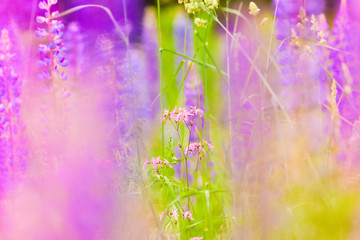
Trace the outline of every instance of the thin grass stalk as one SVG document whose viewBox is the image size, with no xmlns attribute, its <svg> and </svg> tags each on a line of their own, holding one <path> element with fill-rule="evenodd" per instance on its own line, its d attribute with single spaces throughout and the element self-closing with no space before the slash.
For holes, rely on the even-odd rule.
<svg viewBox="0 0 360 240">
<path fill-rule="evenodd" d="M 226 62 L 227 82 L 228 86 L 227 91 L 228 119 L 229 129 L 229 145 L 228 152 L 226 155 L 226 160 L 229 173 L 231 177 L 233 176 L 233 172 L 232 171 L 233 167 L 232 160 L 233 153 L 232 152 L 232 142 L 233 138 L 232 133 L 233 129 L 232 124 L 232 115 L 231 92 L 230 70 L 230 53 L 229 36 L 230 35 L 226 34 Z M 227 11 L 225 16 L 226 20 L 226 28 L 229 29 L 229 15 Z M 226 0 L 226 7 L 229 8 L 229 4 L 230 0 Z"/>
</svg>

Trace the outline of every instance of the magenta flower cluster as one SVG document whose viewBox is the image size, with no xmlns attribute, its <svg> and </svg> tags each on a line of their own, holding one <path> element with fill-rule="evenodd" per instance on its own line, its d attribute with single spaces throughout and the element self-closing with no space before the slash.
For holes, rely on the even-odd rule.
<svg viewBox="0 0 360 240">
<path fill-rule="evenodd" d="M 169 110 L 165 109 L 163 112 L 163 114 L 161 120 L 165 122 L 168 119 L 175 122 L 175 123 L 182 122 L 187 123 L 190 119 L 193 120 L 196 116 L 203 117 L 203 110 L 199 109 L 194 106 L 190 107 L 189 111 L 184 108 L 178 107 L 176 106 L 173 111 L 170 112 Z"/>
</svg>

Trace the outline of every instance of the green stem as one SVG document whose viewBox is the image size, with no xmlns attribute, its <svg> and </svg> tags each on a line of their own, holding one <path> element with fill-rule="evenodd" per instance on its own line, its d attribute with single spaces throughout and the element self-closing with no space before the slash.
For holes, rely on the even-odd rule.
<svg viewBox="0 0 360 240">
<path fill-rule="evenodd" d="M 188 19 L 188 14 L 186 11 L 185 20 L 185 30 L 184 37 L 183 52 L 183 56 L 186 56 L 187 38 Z M 180 92 L 182 89 L 182 104 L 184 108 L 185 106 L 185 89 L 184 84 L 181 84 L 180 88 Z M 186 77 L 183 76 L 185 76 L 186 62 L 185 57 L 183 57 L 184 65 L 183 64 L 182 75 L 182 83 L 185 82 Z M 182 140 L 184 137 L 184 128 L 185 127 L 181 126 L 181 132 Z M 183 176 L 183 164 L 181 161 L 181 180 Z M 187 171 L 187 164 L 186 166 L 186 173 Z"/>
<path fill-rule="evenodd" d="M 164 84 L 163 65 L 163 58 L 162 45 L 161 26 L 161 15 L 160 4 L 160 0 L 157 0 L 157 20 L 158 32 L 159 52 L 159 74 L 160 88 L 161 90 L 164 88 Z M 161 138 L 162 154 L 163 158 L 164 156 L 165 147 L 164 143 L 165 139 L 164 134 L 164 126 L 165 122 L 163 122 L 161 128 Z M 163 92 L 162 90 L 160 94 L 161 102 L 161 112 L 163 111 L 164 107 L 164 97 Z"/>
</svg>

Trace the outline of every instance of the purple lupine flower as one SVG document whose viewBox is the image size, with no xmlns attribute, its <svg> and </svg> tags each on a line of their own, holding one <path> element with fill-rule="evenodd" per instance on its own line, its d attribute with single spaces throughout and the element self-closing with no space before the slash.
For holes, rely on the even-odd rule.
<svg viewBox="0 0 360 240">
<path fill-rule="evenodd" d="M 188 18 L 187 19 L 185 14 L 182 11 L 177 13 L 176 17 L 175 17 L 173 34 L 175 39 L 175 47 L 176 51 L 180 53 L 184 53 L 184 44 L 186 44 L 186 49 L 185 48 L 186 53 L 185 55 L 189 56 L 193 56 L 194 52 L 193 39 L 193 30 L 194 32 L 192 20 Z M 192 106 L 198 106 L 202 107 L 202 105 L 198 104 L 197 98 L 198 94 L 198 88 L 195 87 L 201 87 L 201 83 L 197 79 L 198 77 L 194 68 L 192 67 L 184 85 L 185 95 L 185 105 L 189 107 Z M 178 79 L 178 84 L 180 84 L 182 80 L 182 76 L 180 73 Z M 180 64 L 181 58 L 177 58 L 176 64 Z M 185 66 L 186 70 L 189 66 L 189 62 L 187 60 Z M 185 42 L 185 34 L 186 36 L 186 43 Z"/>
<path fill-rule="evenodd" d="M 332 63 L 331 69 L 333 76 L 343 89 L 346 97 L 346 99 L 341 101 L 339 108 L 346 107 L 346 102 L 352 104 L 352 93 L 351 89 L 353 84 L 353 78 L 349 66 L 352 63 L 353 59 L 350 53 L 353 49 L 352 45 L 352 41 L 350 31 L 350 22 L 347 7 L 347 0 L 342 0 L 340 4 L 339 10 L 334 21 L 334 26 L 332 30 L 333 39 L 332 42 L 332 46 L 338 50 L 331 51 L 330 56 Z M 337 91 L 341 93 L 341 89 L 337 86 Z M 356 119 L 353 118 L 352 121 Z"/>
<path fill-rule="evenodd" d="M 358 92 L 353 90 L 359 85 L 359 80 L 358 76 L 359 72 L 358 68 L 359 64 L 359 60 L 355 54 L 359 49 L 358 47 L 359 39 L 357 34 L 352 32 L 357 29 L 358 17 L 354 16 L 354 12 L 348 8 L 348 1 L 342 0 L 338 12 L 334 21 L 334 26 L 332 30 L 333 38 L 331 44 L 336 50 L 332 50 L 330 54 L 330 58 L 332 62 L 330 69 L 336 82 L 339 84 L 336 90 L 341 94 L 338 94 L 338 101 L 342 95 L 342 97 L 338 105 L 340 115 L 348 121 L 354 123 L 359 117 L 360 96 Z M 355 160 L 351 155 L 351 151 L 347 151 L 346 143 L 352 138 L 353 128 L 347 123 L 341 121 L 340 123 L 338 135 L 340 141 L 342 151 L 338 157 L 342 158 L 346 156 L 350 159 Z M 351 17 L 355 21 L 351 22 Z"/>
<path fill-rule="evenodd" d="M 192 66 L 189 74 L 186 80 L 185 81 L 184 88 L 185 106 L 197 106 L 201 108 L 204 108 L 203 87 L 202 81 L 199 75 L 196 73 L 195 66 Z M 192 124 L 194 129 L 200 129 L 204 126 L 204 122 L 200 119 L 197 120 L 199 121 L 193 121 Z M 189 137 L 191 141 L 198 141 L 200 136 L 197 135 L 199 134 L 193 134 Z M 185 64 L 185 68 L 189 68 L 188 67 L 189 64 Z"/>
<path fill-rule="evenodd" d="M 5 192 L 7 187 L 9 183 L 10 177 L 10 173 L 8 163 L 7 153 L 8 145 L 6 139 L 0 138 L 0 198 L 2 197 Z M 1 132 L 3 132 L 3 125 L 5 124 L 1 124 Z"/>
<path fill-rule="evenodd" d="M 321 66 L 326 64 L 326 51 L 320 46 L 326 42 L 326 23 L 321 15 L 325 5 L 323 0 L 306 1 L 296 0 L 282 1 L 274 1 L 274 5 L 278 3 L 277 20 L 278 40 L 279 38 L 281 46 L 278 55 L 279 62 L 281 66 L 281 73 L 279 77 L 281 82 L 279 98 L 283 102 L 287 112 L 291 114 L 300 109 L 306 109 L 307 113 L 304 118 L 298 120 L 298 131 L 303 133 L 313 150 L 317 150 L 322 147 L 320 144 L 323 139 L 323 133 L 326 127 L 321 118 L 317 117 L 321 110 L 320 103 L 325 101 L 325 94 L 327 75 Z M 310 122 L 307 118 L 313 119 Z"/>
<path fill-rule="evenodd" d="M 279 62 L 282 68 L 281 82 L 283 86 L 288 86 L 296 84 L 301 80 L 298 73 L 301 71 L 295 67 L 297 64 L 298 56 L 296 56 L 296 50 L 291 44 L 291 38 L 292 32 L 298 28 L 299 20 L 301 21 L 300 13 L 302 7 L 304 12 L 308 16 L 320 14 L 323 11 L 325 4 L 324 0 L 308 1 L 306 6 L 303 5 L 303 1 L 299 0 L 275 0 L 274 5 L 278 4 L 276 24 L 278 30 L 277 35 L 278 40 L 284 41 L 281 46 L 279 56 Z M 301 35 L 308 34 L 308 30 L 304 32 Z M 306 24 L 307 19 L 303 24 Z"/>
<path fill-rule="evenodd" d="M 189 74 L 188 78 L 185 82 L 184 90 L 185 92 L 185 106 L 198 106 L 203 107 L 203 87 L 201 79 L 196 73 L 195 68 L 192 67 Z"/>
<path fill-rule="evenodd" d="M 279 0 L 275 0 L 276 1 L 273 1 L 275 7 L 278 4 L 277 16 L 277 20 L 276 24 L 278 32 L 277 33 L 277 37 L 279 40 L 283 40 L 290 36 L 291 34 L 291 28 L 295 28 L 297 23 L 297 16 L 299 12 L 299 10 L 301 6 L 301 0 L 287 0 L 283 1 Z"/>
<path fill-rule="evenodd" d="M 278 32 L 276 37 L 280 40 L 279 45 L 278 60 L 281 67 L 281 73 L 279 77 L 282 87 L 279 96 L 288 112 L 293 112 L 304 107 L 310 109 L 316 106 L 325 99 L 325 93 L 321 90 L 325 88 L 327 76 L 323 70 L 320 63 L 325 61 L 325 52 L 317 45 L 325 43 L 324 32 L 320 31 L 319 19 L 318 15 L 324 10 L 324 0 L 307 1 L 305 6 L 304 1 L 298 0 L 288 0 L 286 1 L 274 1 L 274 5 L 278 6 L 276 23 Z"/>
<path fill-rule="evenodd" d="M 6 26 L 15 24 L 18 27 L 23 30 L 27 30 L 29 27 L 29 20 L 31 16 L 32 8 L 32 3 L 28 1 L 26 3 L 22 0 L 2 0 L 0 6 L 0 26 Z"/>
<path fill-rule="evenodd" d="M 315 99 L 315 102 L 326 102 L 326 95 L 328 91 L 327 88 L 328 74 L 324 70 L 317 66 L 319 62 L 321 66 L 325 66 L 325 69 L 328 65 L 328 51 L 320 46 L 324 44 L 328 44 L 329 40 L 329 36 L 331 35 L 329 31 L 329 26 L 327 22 L 325 14 L 321 14 L 316 17 L 312 14 L 311 21 L 313 24 L 311 28 L 312 35 L 312 39 L 316 39 L 317 46 L 312 46 L 313 51 L 312 55 L 317 57 L 317 59 L 312 58 L 312 62 L 310 58 L 308 67 L 310 79 L 319 79 L 319 84 L 317 88 L 317 92 L 314 92 L 314 97 L 318 96 L 318 99 Z"/>
<path fill-rule="evenodd" d="M 67 30 L 64 35 L 64 42 L 66 45 L 66 52 L 67 58 L 69 61 L 69 65 L 71 65 L 73 70 L 73 74 L 70 79 L 79 79 L 81 74 L 83 70 L 83 67 L 85 63 L 85 58 L 83 57 L 85 50 L 84 38 L 85 38 L 84 34 L 82 34 L 81 28 L 79 23 L 77 22 L 72 22 L 67 25 Z"/>
<path fill-rule="evenodd" d="M 1 128 L 0 137 L 0 159 L 1 171 L 5 171 L 3 176 L 11 175 L 12 180 L 21 174 L 25 167 L 27 154 L 25 150 L 25 143 L 22 138 L 21 133 L 23 129 L 20 119 L 20 114 L 21 100 L 20 98 L 22 82 L 18 76 L 14 67 L 15 55 L 12 50 L 12 45 L 8 30 L 1 30 L 0 49 L 0 120 L 0 130 Z"/>
<path fill-rule="evenodd" d="M 351 136 L 348 141 L 347 157 L 349 162 L 354 163 L 359 163 L 359 160 L 358 160 L 360 152 L 360 147 L 359 149 L 360 143 L 360 121 L 358 120 L 356 121 L 355 121 Z"/>
<path fill-rule="evenodd" d="M 179 11 L 175 16 L 173 33 L 175 41 L 175 48 L 177 52 L 183 53 L 184 49 L 185 37 L 186 34 L 186 55 L 189 56 L 193 56 L 194 52 L 193 41 L 193 24 L 190 18 L 186 18 L 186 16 L 184 12 L 183 11 Z M 181 59 L 178 60 L 177 63 L 180 63 Z M 186 27 L 187 24 L 187 29 L 184 27 Z"/>
<path fill-rule="evenodd" d="M 332 45 L 340 51 L 333 50 L 330 55 L 330 57 L 333 61 L 332 69 L 333 73 L 333 77 L 340 83 L 343 83 L 345 79 L 344 73 L 342 69 L 342 63 L 347 64 L 349 61 L 350 55 L 343 52 L 349 52 L 351 46 L 349 41 L 350 31 L 349 19 L 346 0 L 342 0 L 340 6 L 339 10 L 334 21 L 334 26 L 332 30 L 332 33 L 334 37 Z"/>
<path fill-rule="evenodd" d="M 44 16 L 37 16 L 36 21 L 41 24 L 47 24 L 46 28 L 38 28 L 35 32 L 36 36 L 40 38 L 47 38 L 47 44 L 39 44 L 38 51 L 41 56 L 41 60 L 38 61 L 38 65 L 41 66 L 46 67 L 39 76 L 39 78 L 45 80 L 54 81 L 52 73 L 54 73 L 58 75 L 60 79 L 65 80 L 67 79 L 67 76 L 63 70 L 63 68 L 67 67 L 69 63 L 65 58 L 65 54 L 66 50 L 63 43 L 63 39 L 64 35 L 63 31 L 65 27 L 61 20 L 53 19 L 58 16 L 60 12 L 51 10 L 52 6 L 56 4 L 58 0 L 51 0 L 47 1 L 41 1 L 38 5 L 40 9 L 45 10 Z"/>
<path fill-rule="evenodd" d="M 95 51 L 94 51 L 97 57 L 91 59 L 90 65 L 92 66 L 89 71 L 88 79 L 96 84 L 98 79 L 104 79 L 105 82 L 101 84 L 104 92 L 108 98 L 107 98 L 103 108 L 108 120 L 109 119 L 116 125 L 116 129 L 109 129 L 112 136 L 107 144 L 110 146 L 111 151 L 118 151 L 117 159 L 119 163 L 117 167 L 119 167 L 119 171 L 127 171 L 127 165 L 123 163 L 132 156 L 132 152 L 126 137 L 127 137 L 126 132 L 128 132 L 131 113 L 129 110 L 130 100 L 132 99 L 131 95 L 131 91 L 129 88 L 128 78 L 123 77 L 123 73 L 126 68 L 121 64 L 119 64 L 119 57 L 116 56 L 115 44 L 112 38 L 107 34 L 102 34 L 96 37 Z M 119 73 L 118 69 L 120 66 L 123 72 Z"/>
<path fill-rule="evenodd" d="M 198 74 L 196 70 L 195 65 L 190 66 L 190 61 L 185 60 L 183 67 L 187 73 L 187 69 L 191 66 L 191 68 L 187 77 L 183 80 L 183 74 L 178 74 L 177 79 L 177 84 L 180 85 L 184 80 L 184 85 L 182 86 L 184 90 L 184 106 L 187 107 L 196 106 L 200 108 L 204 108 L 203 86 L 201 78 Z M 174 27 L 173 34 L 175 38 L 175 48 L 177 52 L 182 53 L 188 56 L 193 56 L 195 51 L 194 50 L 194 41 L 193 37 L 194 27 L 193 21 L 185 15 L 183 11 L 179 11 L 176 15 L 174 23 Z M 200 120 L 192 123 L 193 127 L 199 129 L 203 127 L 204 122 Z M 199 136 L 196 134 L 192 134 L 190 137 L 191 141 L 199 141 Z M 176 65 L 179 65 L 182 59 L 178 56 L 176 59 Z M 184 53 L 184 44 L 186 44 L 186 48 Z M 185 40 L 185 34 L 186 36 L 186 43 Z"/>
<path fill-rule="evenodd" d="M 154 114 L 158 113 L 160 109 L 159 99 L 157 103 L 152 104 L 156 98 L 160 90 L 159 85 L 159 69 L 158 71 L 159 52 L 157 27 L 155 10 L 151 8 L 147 8 L 145 11 L 144 20 L 143 18 L 144 25 L 142 37 L 142 49 L 145 55 L 145 59 L 146 77 L 147 86 L 146 90 L 144 94 L 147 94 L 147 102 L 145 106 L 146 109 L 149 109 L 149 115 L 154 118 Z"/>
<path fill-rule="evenodd" d="M 194 56 L 193 33 L 193 24 L 191 19 L 187 18 L 183 12 L 179 12 L 176 17 L 173 33 L 175 38 L 175 48 L 178 53 L 183 53 L 184 49 L 184 45 L 185 33 L 186 35 L 186 56 Z M 197 74 L 194 65 L 190 70 L 189 74 L 185 80 L 184 86 L 185 102 L 185 106 L 189 107 L 192 106 L 199 106 L 201 109 L 203 106 L 203 89 L 202 82 L 200 78 Z M 178 84 L 180 84 L 182 80 L 182 76 L 180 73 L 178 79 Z M 189 61 L 186 61 L 185 69 L 189 69 Z M 176 64 L 180 64 L 181 58 L 177 58 Z M 187 24 L 187 29 L 185 28 Z"/>
<path fill-rule="evenodd" d="M 230 87 L 226 83 L 224 95 L 230 93 L 230 97 L 231 109 L 228 109 L 230 112 L 225 112 L 221 115 L 227 117 L 222 120 L 227 124 L 231 124 L 233 131 L 232 141 L 231 143 L 233 147 L 230 156 L 233 157 L 235 165 L 240 166 L 245 164 L 252 158 L 249 156 L 245 156 L 245 153 L 254 146 L 249 146 L 253 129 L 259 129 L 254 126 L 258 112 L 259 100 L 255 97 L 260 92 L 259 85 L 259 81 L 256 75 L 248 75 L 251 70 L 251 64 L 246 59 L 243 53 L 239 50 L 239 45 L 245 49 L 247 55 L 251 56 L 255 56 L 257 40 L 252 29 L 248 29 L 244 23 L 239 22 L 237 28 L 233 30 L 233 35 L 236 37 L 228 43 L 231 47 L 229 52 L 230 74 Z"/>
</svg>

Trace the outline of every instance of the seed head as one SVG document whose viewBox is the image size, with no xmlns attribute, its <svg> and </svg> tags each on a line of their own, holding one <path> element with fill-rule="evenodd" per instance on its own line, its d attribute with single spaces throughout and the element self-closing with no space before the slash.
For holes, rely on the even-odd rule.
<svg viewBox="0 0 360 240">
<path fill-rule="evenodd" d="M 249 14 L 255 16 L 260 12 L 260 10 L 257 5 L 253 2 L 250 2 L 249 7 Z"/>
</svg>

